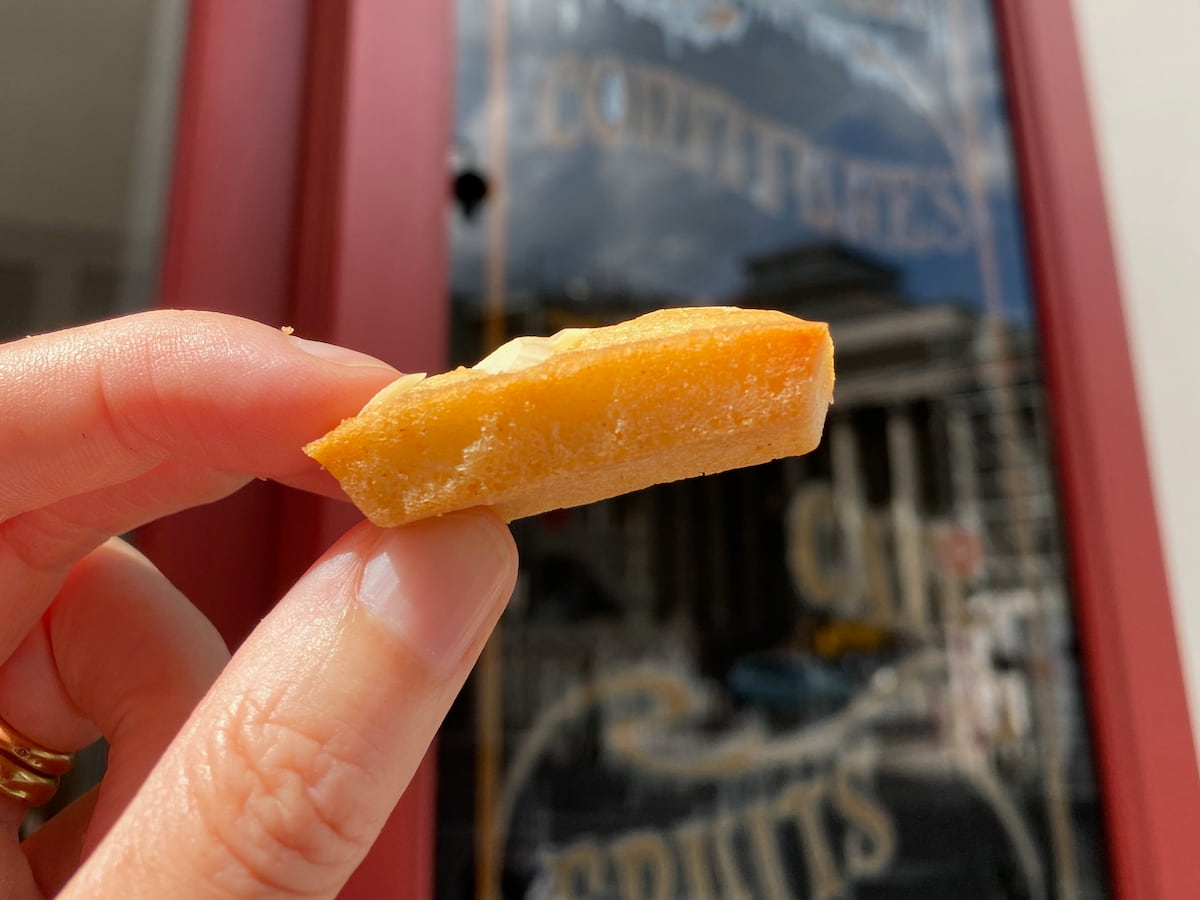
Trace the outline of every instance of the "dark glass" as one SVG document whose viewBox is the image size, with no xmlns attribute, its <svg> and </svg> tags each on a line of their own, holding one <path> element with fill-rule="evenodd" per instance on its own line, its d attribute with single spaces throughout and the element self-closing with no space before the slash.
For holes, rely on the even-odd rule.
<svg viewBox="0 0 1200 900">
<path fill-rule="evenodd" d="M 455 362 L 469 364 L 506 337 L 617 321 L 656 307 L 713 303 L 779 309 L 832 323 L 839 380 L 822 447 L 808 456 L 672 485 L 515 523 L 523 558 L 518 594 L 468 691 L 450 715 L 441 744 L 437 896 L 646 900 L 1085 898 L 1107 897 L 1101 819 L 1064 566 L 1036 330 L 993 21 L 984 0 L 459 0 L 457 140 L 452 270 Z"/>
</svg>

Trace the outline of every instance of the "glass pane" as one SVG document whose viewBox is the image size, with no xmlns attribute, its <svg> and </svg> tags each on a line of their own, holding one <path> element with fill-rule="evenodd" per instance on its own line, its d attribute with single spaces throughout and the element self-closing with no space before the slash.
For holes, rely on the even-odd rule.
<svg viewBox="0 0 1200 900">
<path fill-rule="evenodd" d="M 98 4 L 80 4 L 64 0 L 41 0 L 35 3 L 6 4 L 0 15 L 0 117 L 5 126 L 0 146 L 0 341 L 136 310 L 152 304 L 150 289 L 156 273 L 186 8 L 185 0 L 111 0 Z"/>
<path fill-rule="evenodd" d="M 1090 898 L 1106 896 L 1100 811 L 1066 581 L 1036 330 L 993 21 L 985 0 L 459 0 L 456 178 L 452 282 L 456 362 L 469 363 L 510 335 L 612 322 L 655 307 L 710 303 L 775 308 L 833 324 L 839 382 L 822 447 L 810 456 L 672 485 L 515 524 L 523 556 L 519 596 L 443 733 L 438 844 L 438 897 L 639 900 L 797 898 Z"/>
</svg>

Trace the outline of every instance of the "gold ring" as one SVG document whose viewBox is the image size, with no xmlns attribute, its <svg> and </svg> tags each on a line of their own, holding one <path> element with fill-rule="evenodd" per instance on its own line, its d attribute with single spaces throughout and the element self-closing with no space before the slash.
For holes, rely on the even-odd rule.
<svg viewBox="0 0 1200 900">
<path fill-rule="evenodd" d="M 4 721 L 0 719 L 0 793 L 34 807 L 42 805 L 50 800 L 57 790 L 60 776 L 67 773 L 72 766 L 73 754 L 49 750 L 23 736 Z"/>
<path fill-rule="evenodd" d="M 58 788 L 58 778 L 39 774 L 24 768 L 6 756 L 0 756 L 0 793 L 33 807 L 41 806 L 51 800 Z"/>
</svg>

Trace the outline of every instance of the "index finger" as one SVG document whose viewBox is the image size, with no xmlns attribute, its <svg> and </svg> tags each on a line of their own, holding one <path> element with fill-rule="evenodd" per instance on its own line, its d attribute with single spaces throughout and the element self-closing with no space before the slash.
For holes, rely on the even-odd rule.
<svg viewBox="0 0 1200 900">
<path fill-rule="evenodd" d="M 74 496 L 125 482 L 168 462 L 183 463 L 231 473 L 289 481 L 317 471 L 299 448 L 357 411 L 377 391 L 398 375 L 394 369 L 369 357 L 296 339 L 266 325 L 215 313 L 158 311 L 17 341 L 0 347 L 0 407 L 5 413 L 0 434 L 0 456 L 6 463 L 0 486 L 0 520 Z"/>
<path fill-rule="evenodd" d="M 255 475 L 311 488 L 320 471 L 301 451 L 302 445 L 355 412 L 398 373 L 376 360 L 338 348 L 299 341 L 265 325 L 219 314 L 161 311 L 28 339 L 0 347 L 0 456 L 6 463 L 0 478 L 0 584 L 5 585 L 4 617 L 0 617 L 0 659 L 6 659 L 49 603 L 72 565 L 109 537 L 184 508 L 219 499 Z"/>
</svg>

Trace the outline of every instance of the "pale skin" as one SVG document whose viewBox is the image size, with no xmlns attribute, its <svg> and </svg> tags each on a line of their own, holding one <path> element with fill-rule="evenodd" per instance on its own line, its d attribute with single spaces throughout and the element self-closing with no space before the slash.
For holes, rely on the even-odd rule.
<svg viewBox="0 0 1200 900">
<path fill-rule="evenodd" d="M 364 856 L 411 777 L 512 592 L 517 554 L 506 527 L 486 511 L 471 511 L 384 532 L 365 523 L 352 529 L 312 567 L 231 659 L 214 627 L 137 551 L 113 537 L 166 514 L 226 496 L 257 476 L 337 498 L 339 489 L 299 448 L 351 414 L 398 373 L 382 363 L 335 347 L 306 344 L 264 325 L 210 313 L 156 312 L 0 345 L 0 582 L 4 587 L 0 646 L 0 716 L 28 737 L 55 750 L 77 750 L 103 735 L 110 743 L 109 767 L 102 784 L 21 844 L 17 837 L 24 806 L 0 796 L 0 896 L 17 900 L 56 896 L 91 900 L 334 897 Z"/>
</svg>

